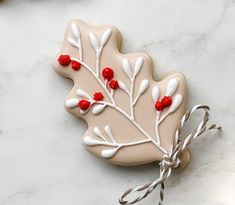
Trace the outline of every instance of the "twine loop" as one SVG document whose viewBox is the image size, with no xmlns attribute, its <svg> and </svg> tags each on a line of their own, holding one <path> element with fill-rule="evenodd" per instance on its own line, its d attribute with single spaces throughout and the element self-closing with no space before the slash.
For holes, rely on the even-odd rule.
<svg viewBox="0 0 235 205">
<path fill-rule="evenodd" d="M 176 130 L 173 143 L 170 147 L 167 153 L 163 155 L 163 160 L 159 163 L 160 167 L 160 176 L 152 182 L 129 189 L 123 193 L 119 201 L 120 204 L 125 205 L 134 204 L 140 201 L 146 197 L 160 184 L 160 197 L 158 205 L 163 205 L 164 195 L 164 182 L 171 176 L 172 170 L 180 166 L 181 161 L 179 157 L 188 146 L 191 142 L 203 133 L 208 130 L 214 129 L 221 130 L 221 127 L 214 124 L 207 126 L 207 123 L 209 119 L 209 107 L 206 105 L 197 105 L 192 108 L 185 114 L 183 116 L 180 121 Z M 202 119 L 197 126 L 187 137 L 183 138 L 180 135 L 181 131 L 184 126 L 185 122 L 190 118 L 191 114 L 200 109 L 204 111 L 204 115 L 203 115 Z M 142 192 L 137 197 L 132 200 L 125 200 L 125 197 L 136 192 Z"/>
</svg>

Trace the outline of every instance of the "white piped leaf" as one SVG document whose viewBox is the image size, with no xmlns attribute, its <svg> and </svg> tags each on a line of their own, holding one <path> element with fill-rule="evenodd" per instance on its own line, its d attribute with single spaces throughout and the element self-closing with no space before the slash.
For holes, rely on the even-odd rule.
<svg viewBox="0 0 235 205">
<path fill-rule="evenodd" d="M 124 58 L 122 62 L 123 71 L 124 71 L 127 76 L 131 79 L 132 77 L 132 71 L 130 63 L 128 59 L 126 58 Z"/>
<path fill-rule="evenodd" d="M 119 149 L 120 148 L 114 148 L 112 149 L 108 149 L 102 150 L 101 154 L 103 158 L 107 158 L 105 159 L 111 158 L 116 154 Z"/>
<path fill-rule="evenodd" d="M 89 35 L 90 41 L 94 49 L 98 52 L 99 48 L 99 44 L 98 40 L 96 36 L 93 32 L 90 32 Z"/>
<path fill-rule="evenodd" d="M 81 38 L 80 37 L 80 32 L 79 28 L 75 22 L 71 23 L 71 28 L 73 36 L 77 39 Z"/>
<path fill-rule="evenodd" d="M 97 136 L 102 138 L 103 136 L 103 135 L 98 127 L 94 127 L 93 130 L 94 134 Z"/>
<path fill-rule="evenodd" d="M 88 146 L 92 146 L 102 144 L 100 141 L 96 140 L 89 136 L 86 136 L 83 140 L 84 144 Z"/>
<path fill-rule="evenodd" d="M 70 45 L 71 45 L 77 48 L 79 47 L 78 43 L 73 39 L 70 37 L 67 38 L 67 39 Z"/>
<path fill-rule="evenodd" d="M 112 142 L 116 143 L 115 139 L 114 139 L 112 131 L 110 127 L 111 126 L 106 125 L 104 129 L 105 131 L 105 132 L 111 140 Z"/>
<path fill-rule="evenodd" d="M 134 74 L 134 76 L 137 76 L 141 69 L 144 62 L 144 59 L 142 57 L 138 57 L 135 63 Z"/>
<path fill-rule="evenodd" d="M 147 89 L 149 85 L 149 81 L 147 79 L 143 79 L 145 80 L 142 80 L 141 85 L 140 83 L 139 92 L 138 90 L 139 95 L 143 94 Z"/>
<path fill-rule="evenodd" d="M 178 79 L 174 78 L 173 78 L 171 79 L 170 79 L 168 83 L 166 92 L 166 96 L 172 96 L 176 91 L 178 87 L 179 83 Z"/>
<path fill-rule="evenodd" d="M 71 98 L 67 100 L 66 99 L 65 106 L 65 107 L 69 108 L 73 108 L 77 107 L 79 101 L 80 100 L 75 98 Z"/>
<path fill-rule="evenodd" d="M 112 132 L 110 127 L 107 125 L 106 125 L 104 129 L 106 133 L 109 137 L 112 136 Z"/>
<path fill-rule="evenodd" d="M 100 114 L 102 111 L 103 113 L 104 108 L 105 110 L 106 105 L 102 104 L 98 105 L 97 105 L 92 109 L 92 113 L 95 115 Z"/>
<path fill-rule="evenodd" d="M 110 28 L 106 30 L 103 34 L 101 40 L 101 44 L 104 45 L 106 44 L 112 32 L 112 31 Z"/>
<path fill-rule="evenodd" d="M 174 98 L 172 103 L 168 111 L 169 113 L 173 113 L 174 112 L 178 109 L 182 102 L 182 98 L 183 99 L 181 94 L 177 94 Z"/>
<path fill-rule="evenodd" d="M 122 81 L 118 81 L 119 88 L 121 89 L 128 94 L 129 94 L 128 88 L 127 87 Z"/>
<path fill-rule="evenodd" d="M 84 91 L 80 89 L 77 90 L 77 95 L 82 98 L 88 99 L 92 99 L 90 95 Z"/>
<path fill-rule="evenodd" d="M 159 98 L 160 94 L 160 90 L 158 86 L 154 86 L 152 89 L 152 97 L 154 104 Z"/>
</svg>

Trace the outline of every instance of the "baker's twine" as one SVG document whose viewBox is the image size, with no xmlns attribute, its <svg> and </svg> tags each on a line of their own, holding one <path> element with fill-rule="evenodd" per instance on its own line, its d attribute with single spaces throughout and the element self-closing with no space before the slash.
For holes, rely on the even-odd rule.
<svg viewBox="0 0 235 205">
<path fill-rule="evenodd" d="M 146 197 L 160 184 L 160 197 L 158 205 L 163 205 L 164 195 L 164 183 L 170 176 L 173 169 L 179 167 L 181 162 L 179 157 L 192 141 L 199 137 L 200 135 L 208 130 L 214 129 L 221 130 L 221 127 L 214 124 L 207 126 L 207 123 L 209 119 L 209 112 L 210 108 L 206 105 L 196 105 L 184 115 L 180 121 L 176 130 L 173 143 L 170 147 L 167 153 L 163 156 L 163 160 L 159 163 L 160 167 L 160 175 L 157 179 L 150 183 L 131 188 L 124 192 L 118 202 L 123 205 L 135 204 L 135 203 L 139 202 Z M 204 115 L 201 121 L 195 129 L 183 140 L 180 136 L 181 131 L 184 126 L 185 122 L 190 118 L 191 114 L 200 109 L 204 111 Z M 132 200 L 124 200 L 127 196 L 137 192 L 144 192 L 145 193 L 140 193 L 139 196 Z"/>
</svg>

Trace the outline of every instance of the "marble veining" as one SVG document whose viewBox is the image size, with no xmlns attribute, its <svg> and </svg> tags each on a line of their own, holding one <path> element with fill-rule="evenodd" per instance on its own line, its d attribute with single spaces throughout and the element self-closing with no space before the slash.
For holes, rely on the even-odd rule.
<svg viewBox="0 0 235 205">
<path fill-rule="evenodd" d="M 190 0 L 151 0 L 147 1 L 133 0 L 86 1 L 60 0 L 39 1 L 21 0 L 1 0 L 0 5 L 0 146 L 0 205 L 65 205 L 105 205 L 117 204 L 117 200 L 122 192 L 131 186 L 139 185 L 153 179 L 158 176 L 159 168 L 153 164 L 132 168 L 113 166 L 96 159 L 85 150 L 80 143 L 82 135 L 86 129 L 86 123 L 66 113 L 63 107 L 64 97 L 72 85 L 71 81 L 62 78 L 55 74 L 52 68 L 52 62 L 62 43 L 65 29 L 68 20 L 78 17 L 92 24 L 113 24 L 117 26 L 123 35 L 123 52 L 145 51 L 151 55 L 155 66 L 154 75 L 158 79 L 173 71 L 179 71 L 186 75 L 189 85 L 189 107 L 199 103 L 205 103 L 211 106 L 212 112 L 212 122 L 220 123 L 225 130 L 221 136 L 212 132 L 201 138 L 191 146 L 193 156 L 191 164 L 183 172 L 176 171 L 166 184 L 167 188 L 165 204 L 186 205 L 235 205 L 235 138 L 234 129 L 235 107 L 234 81 L 235 71 L 235 0 L 206 0 L 202 1 Z M 158 191 L 139 204 L 157 204 Z M 189 131 L 193 125 L 189 125 L 185 132 Z M 195 119 L 200 119 L 198 114 Z"/>
</svg>

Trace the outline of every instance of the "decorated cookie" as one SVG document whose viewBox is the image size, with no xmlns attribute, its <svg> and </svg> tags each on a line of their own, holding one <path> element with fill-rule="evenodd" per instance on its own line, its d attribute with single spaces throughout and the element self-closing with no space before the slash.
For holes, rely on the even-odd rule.
<svg viewBox="0 0 235 205">
<path fill-rule="evenodd" d="M 121 33 L 114 27 L 109 25 L 105 26 L 91 26 L 79 20 L 72 20 L 68 25 L 64 40 L 63 48 L 58 55 L 54 64 L 55 69 L 59 75 L 69 78 L 75 83 L 65 100 L 65 107 L 67 111 L 86 120 L 88 128 L 83 136 L 83 143 L 86 149 L 91 153 L 113 164 L 128 166 L 135 166 L 157 161 L 160 161 L 160 177 L 150 183 L 127 190 L 120 199 L 120 204 L 133 204 L 141 200 L 153 191 L 156 186 L 161 185 L 160 194 L 160 205 L 163 200 L 164 181 L 169 178 L 172 169 L 181 166 L 183 162 L 187 163 L 191 157 L 187 148 L 190 143 L 208 129 L 220 129 L 220 127 L 214 124 L 207 127 L 207 122 L 209 118 L 209 107 L 205 105 L 196 105 L 186 113 L 187 94 L 186 81 L 184 76 L 179 73 L 172 74 L 159 81 L 153 80 L 153 66 L 151 58 L 146 53 L 137 53 L 123 54 L 120 52 L 121 42 Z M 195 129 L 183 139 L 180 134 L 184 124 L 196 110 L 204 110 L 204 115 L 201 121 Z M 125 200 L 125 197 L 134 192 L 144 192 L 131 201 Z"/>
<path fill-rule="evenodd" d="M 186 85 L 186 81 L 183 75 L 179 73 L 173 74 L 158 82 L 153 79 L 153 67 L 151 58 L 146 53 L 138 53 L 124 54 L 120 53 L 121 39 L 121 33 L 114 27 L 109 25 L 96 27 L 90 26 L 79 20 L 72 20 L 68 25 L 62 50 L 58 56 L 55 63 L 55 68 L 58 73 L 73 80 L 74 86 L 66 98 L 65 105 L 66 110 L 75 115 L 82 118 L 87 122 L 88 128 L 83 137 L 83 142 L 88 151 L 95 155 L 112 163 L 122 165 L 130 166 L 144 164 L 155 161 L 160 161 L 169 148 L 172 143 L 177 124 L 185 112 L 187 98 Z"/>
</svg>

